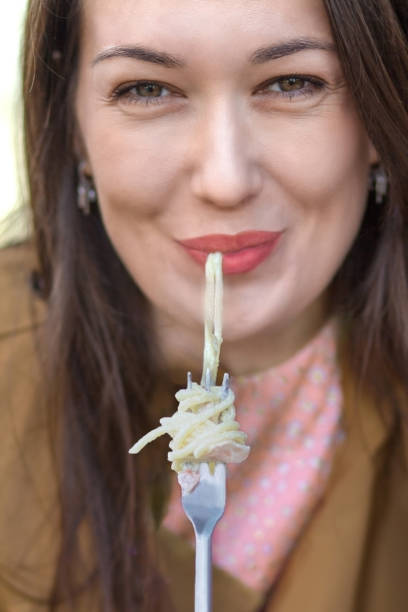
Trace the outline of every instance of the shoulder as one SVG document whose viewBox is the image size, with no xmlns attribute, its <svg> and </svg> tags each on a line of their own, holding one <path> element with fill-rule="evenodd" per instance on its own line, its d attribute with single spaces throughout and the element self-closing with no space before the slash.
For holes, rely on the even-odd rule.
<svg viewBox="0 0 408 612">
<path fill-rule="evenodd" d="M 30 274 L 35 265 L 35 259 L 33 250 L 29 244 L 21 245 L 0 250 L 0 403 L 1 407 L 0 420 L 4 420 L 9 409 L 19 407 L 18 414 L 22 416 L 24 406 L 29 404 L 39 378 L 38 369 L 38 359 L 36 347 L 36 333 L 45 315 L 45 306 L 34 294 L 30 287 Z"/>
<path fill-rule="evenodd" d="M 36 347 L 36 333 L 45 315 L 45 308 L 41 301 L 35 297 L 30 287 L 30 275 L 35 263 L 33 249 L 27 244 L 0 250 L 0 407 L 0 422 L 4 421 L 8 411 L 12 409 L 14 414 L 22 420 L 25 406 L 30 403 L 39 378 L 38 367 L 38 357 Z M 0 431 L 8 431 L 1 427 Z"/>
<path fill-rule="evenodd" d="M 44 308 L 40 300 L 36 298 L 30 287 L 30 281 L 31 273 L 36 264 L 36 260 L 32 246 L 28 242 L 17 246 L 0 249 L 0 341 L 4 338 L 19 332 L 29 327 L 32 323 L 43 315 Z"/>
<path fill-rule="evenodd" d="M 41 376 L 37 347 L 37 332 L 45 315 L 45 306 L 34 295 L 30 288 L 30 274 L 35 265 L 33 252 L 29 244 L 0 250 L 0 446 L 0 486 L 2 493 L 0 508 L 0 565 L 11 575 L 2 576 L 7 582 L 16 584 L 17 589 L 37 594 L 41 584 L 48 589 L 50 560 L 55 556 L 56 524 L 56 494 L 54 473 L 46 415 L 41 403 Z M 0 606 L 11 597 L 0 587 Z M 39 555 L 44 563 L 38 564 Z M 43 579 L 38 577 L 44 573 Z"/>
</svg>

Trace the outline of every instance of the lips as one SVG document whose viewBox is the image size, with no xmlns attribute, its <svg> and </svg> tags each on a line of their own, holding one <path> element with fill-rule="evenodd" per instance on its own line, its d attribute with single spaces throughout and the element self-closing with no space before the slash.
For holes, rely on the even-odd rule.
<svg viewBox="0 0 408 612">
<path fill-rule="evenodd" d="M 248 272 L 255 268 L 267 258 L 272 252 L 276 246 L 282 232 L 255 231 L 248 231 L 232 235 L 228 234 L 217 234 L 207 235 L 185 240 L 178 241 L 179 243 L 194 260 L 202 265 L 204 265 L 209 253 L 217 251 L 223 253 L 223 272 L 226 274 L 238 274 Z"/>
</svg>

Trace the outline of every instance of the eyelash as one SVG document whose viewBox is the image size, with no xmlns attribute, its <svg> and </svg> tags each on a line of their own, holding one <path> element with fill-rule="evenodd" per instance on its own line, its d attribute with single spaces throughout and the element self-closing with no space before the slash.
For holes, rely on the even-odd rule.
<svg viewBox="0 0 408 612">
<path fill-rule="evenodd" d="M 296 90 L 287 92 L 274 92 L 270 91 L 265 93 L 276 95 L 291 100 L 300 97 L 311 97 L 326 86 L 325 82 L 319 79 L 307 75 L 297 74 L 288 74 L 268 81 L 259 86 L 256 92 L 263 92 L 270 86 L 281 83 L 290 79 L 295 79 L 306 82 L 307 87 L 300 90 Z M 111 96 L 111 101 L 118 101 L 119 99 L 128 98 L 129 103 L 145 106 L 163 104 L 163 100 L 169 96 L 161 96 L 151 97 L 132 94 L 131 92 L 141 86 L 158 86 L 161 90 L 166 89 L 171 92 L 170 88 L 164 84 L 156 81 L 140 80 L 127 85 L 121 85 L 114 90 Z"/>
</svg>

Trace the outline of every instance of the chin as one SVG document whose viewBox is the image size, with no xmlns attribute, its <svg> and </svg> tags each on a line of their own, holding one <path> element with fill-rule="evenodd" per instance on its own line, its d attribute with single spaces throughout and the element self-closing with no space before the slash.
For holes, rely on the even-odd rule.
<svg viewBox="0 0 408 612">
<path fill-rule="evenodd" d="M 224 315 L 223 326 L 223 341 L 226 343 L 232 343 L 241 341 L 253 337 L 255 337 L 260 334 L 267 331 L 270 326 L 270 321 L 264 323 L 262 320 L 255 318 L 251 320 L 246 320 L 238 315 L 234 318 Z"/>
</svg>

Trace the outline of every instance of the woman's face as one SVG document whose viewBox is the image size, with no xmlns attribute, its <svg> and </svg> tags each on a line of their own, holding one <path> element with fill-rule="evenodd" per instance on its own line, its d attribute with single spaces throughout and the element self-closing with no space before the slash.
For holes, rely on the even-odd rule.
<svg viewBox="0 0 408 612">
<path fill-rule="evenodd" d="M 227 344 L 267 336 L 306 322 L 322 301 L 327 288 L 355 238 L 365 207 L 369 168 L 376 158 L 346 88 L 324 7 L 319 0 L 84 0 L 80 65 L 76 109 L 84 156 L 97 188 L 99 204 L 108 235 L 129 272 L 151 302 L 162 330 L 194 330 L 201 335 L 202 319 L 203 260 L 209 250 L 225 251 L 224 337 Z"/>
</svg>

